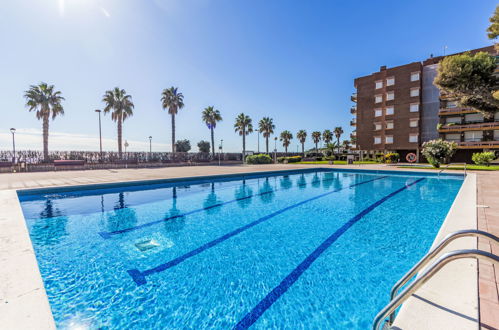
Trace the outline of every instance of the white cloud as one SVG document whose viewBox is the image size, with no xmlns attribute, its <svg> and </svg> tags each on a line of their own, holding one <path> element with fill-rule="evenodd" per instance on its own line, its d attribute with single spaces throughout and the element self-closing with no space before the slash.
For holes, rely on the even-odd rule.
<svg viewBox="0 0 499 330">
<path fill-rule="evenodd" d="M 98 136 L 82 134 L 62 132 L 57 132 L 49 131 L 49 150 L 74 150 L 99 151 L 99 140 Z M 18 128 L 15 134 L 16 150 L 40 150 L 43 148 L 42 131 L 38 129 L 30 128 Z M 149 141 L 138 141 L 126 139 L 129 145 L 127 151 L 149 151 Z M 6 133 L 0 132 L 0 148 L 10 150 L 12 145 L 12 137 L 11 133 Z M 117 139 L 103 138 L 102 141 L 104 151 L 117 151 Z M 152 151 L 171 151 L 171 145 L 163 143 L 156 143 L 152 142 Z M 123 138 L 123 143 L 126 141 Z"/>
</svg>

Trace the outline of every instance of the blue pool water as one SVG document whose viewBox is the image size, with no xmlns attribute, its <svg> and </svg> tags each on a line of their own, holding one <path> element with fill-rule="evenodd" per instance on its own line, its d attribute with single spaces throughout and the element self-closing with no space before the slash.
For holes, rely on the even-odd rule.
<svg viewBox="0 0 499 330">
<path fill-rule="evenodd" d="M 55 191 L 19 196 L 56 323 L 59 328 L 149 329 L 206 328 L 266 328 L 364 329 L 369 327 L 374 316 L 388 301 L 390 288 L 430 247 L 462 183 L 462 177 L 341 171 L 315 170 L 290 173 L 131 186 L 89 190 Z"/>
</svg>

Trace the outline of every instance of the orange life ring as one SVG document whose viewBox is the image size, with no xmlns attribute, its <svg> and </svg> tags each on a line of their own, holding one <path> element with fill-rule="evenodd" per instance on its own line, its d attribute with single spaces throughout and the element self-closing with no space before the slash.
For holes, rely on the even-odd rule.
<svg viewBox="0 0 499 330">
<path fill-rule="evenodd" d="M 414 163 L 417 159 L 417 158 L 416 154 L 412 153 L 408 153 L 406 156 L 406 160 L 411 163 Z"/>
</svg>

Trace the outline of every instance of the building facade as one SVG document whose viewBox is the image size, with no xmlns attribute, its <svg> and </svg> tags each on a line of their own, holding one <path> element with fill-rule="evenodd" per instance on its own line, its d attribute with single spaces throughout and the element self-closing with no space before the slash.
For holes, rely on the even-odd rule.
<svg viewBox="0 0 499 330">
<path fill-rule="evenodd" d="M 367 76 L 356 78 L 353 83 L 357 91 L 350 97 L 356 104 L 350 109 L 354 117 L 350 124 L 354 127 L 351 138 L 356 150 L 372 156 L 379 153 L 398 152 L 403 160 L 408 153 L 415 153 L 418 159 L 422 144 L 427 141 L 439 138 L 457 142 L 459 148 L 454 161 L 469 161 L 473 152 L 491 149 L 499 149 L 499 113 L 490 118 L 484 118 L 477 110 L 460 107 L 456 101 L 442 94 L 432 82 L 437 74 L 438 64 L 444 57 L 433 57 L 421 62 L 416 62 L 391 68 L 381 67 L 379 71 Z M 485 51 L 495 55 L 494 46 L 472 50 L 472 52 Z"/>
</svg>

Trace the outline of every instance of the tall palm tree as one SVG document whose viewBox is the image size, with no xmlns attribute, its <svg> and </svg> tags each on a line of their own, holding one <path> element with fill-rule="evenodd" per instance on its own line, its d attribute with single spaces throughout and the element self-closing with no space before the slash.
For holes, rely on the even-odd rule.
<svg viewBox="0 0 499 330">
<path fill-rule="evenodd" d="M 205 108 L 202 113 L 202 119 L 206 124 L 210 130 L 211 132 L 212 155 L 215 156 L 214 134 L 214 130 L 216 126 L 217 122 L 222 121 L 222 118 L 220 114 L 220 111 L 213 108 L 215 107 L 212 106 L 208 106 L 210 107 Z"/>
<path fill-rule="evenodd" d="M 315 132 L 312 132 L 312 137 L 313 141 L 315 144 L 316 149 L 316 153 L 318 153 L 318 143 L 320 142 L 321 138 L 321 132 L 317 131 L 313 131 Z"/>
<path fill-rule="evenodd" d="M 259 122 L 259 127 L 258 131 L 263 134 L 266 140 L 266 152 L 268 155 L 269 151 L 269 139 L 270 135 L 274 133 L 275 126 L 273 123 L 273 119 L 269 117 L 263 117 Z"/>
<path fill-rule="evenodd" d="M 253 132 L 252 119 L 248 116 L 243 113 L 240 113 L 236 118 L 236 120 L 234 126 L 235 132 L 238 132 L 241 137 L 242 135 L 243 141 L 243 162 L 245 162 L 246 141 L 245 140 L 246 135 L 247 135 Z"/>
<path fill-rule="evenodd" d="M 291 139 L 293 139 L 293 136 L 291 132 L 287 130 L 284 131 L 280 133 L 280 141 L 282 141 L 283 145 L 283 147 L 285 148 L 285 152 L 287 155 L 288 147 L 290 144 Z"/>
<path fill-rule="evenodd" d="M 175 115 L 179 112 L 177 111 L 184 107 L 184 103 L 183 101 L 184 97 L 182 93 L 178 92 L 178 87 L 171 87 L 163 90 L 161 100 L 163 109 L 168 109 L 168 113 L 171 115 L 172 121 L 172 151 L 174 154 L 176 150 L 175 143 Z"/>
<path fill-rule="evenodd" d="M 122 125 L 125 120 L 133 115 L 133 110 L 134 106 L 131 95 L 128 95 L 125 90 L 115 87 L 114 89 L 106 91 L 103 97 L 102 101 L 105 103 L 104 114 L 111 112 L 111 119 L 117 123 L 118 147 L 119 157 L 122 158 Z"/>
<path fill-rule="evenodd" d="M 334 130 L 334 134 L 337 140 L 338 152 L 339 155 L 340 143 L 339 141 L 341 136 L 344 132 L 342 128 L 343 127 L 335 127 Z"/>
<path fill-rule="evenodd" d="M 322 138 L 326 145 L 331 142 L 332 138 L 333 140 L 333 135 L 331 131 L 328 129 L 326 129 L 322 134 Z"/>
<path fill-rule="evenodd" d="M 44 160 L 48 162 L 48 147 L 49 121 L 50 117 L 54 120 L 59 115 L 64 115 L 64 110 L 61 102 L 65 99 L 61 95 L 61 91 L 54 91 L 54 85 L 49 85 L 43 82 L 38 85 L 31 85 L 29 89 L 25 92 L 24 97 L 26 100 L 26 105 L 30 112 L 35 110 L 37 119 L 42 120 L 43 142 L 43 150 Z"/>
<path fill-rule="evenodd" d="M 305 155 L 304 148 L 304 144 L 306 140 L 307 134 L 305 130 L 302 130 L 298 131 L 297 135 L 296 135 L 300 142 L 302 147 L 302 153 L 304 157 Z"/>
</svg>

